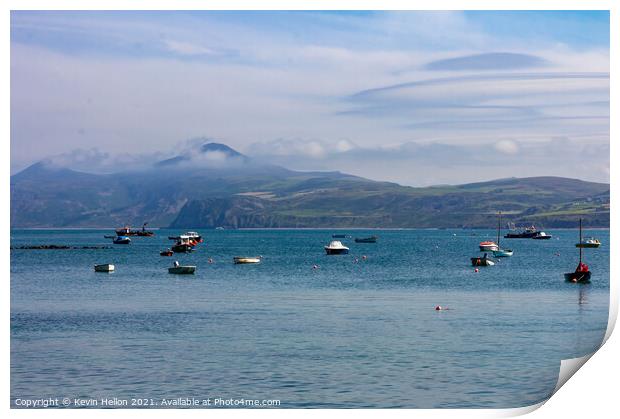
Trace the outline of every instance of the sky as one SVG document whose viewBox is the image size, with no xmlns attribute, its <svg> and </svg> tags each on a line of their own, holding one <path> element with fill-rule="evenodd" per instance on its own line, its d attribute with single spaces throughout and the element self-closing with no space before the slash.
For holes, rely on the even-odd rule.
<svg viewBox="0 0 620 419">
<path fill-rule="evenodd" d="M 552 175 L 609 183 L 609 12 L 569 11 L 310 12 L 120 11 L 11 11 L 11 174 L 50 156 L 70 168 L 94 172 L 111 172 L 130 168 L 139 163 L 173 156 L 202 140 L 224 143 L 257 160 L 299 170 L 336 170 L 374 179 L 416 186 L 462 183 L 500 178 Z"/>
</svg>

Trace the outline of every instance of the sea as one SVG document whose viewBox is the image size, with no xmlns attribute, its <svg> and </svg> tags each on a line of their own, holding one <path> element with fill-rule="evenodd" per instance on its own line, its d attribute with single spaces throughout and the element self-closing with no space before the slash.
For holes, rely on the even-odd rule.
<svg viewBox="0 0 620 419">
<path fill-rule="evenodd" d="M 50 399 L 64 400 L 57 407 L 78 407 L 83 400 L 94 400 L 90 407 L 115 407 L 100 401 L 115 398 L 137 408 L 166 407 L 170 400 L 230 401 L 219 405 L 199 403 L 190 407 L 363 408 L 509 408 L 526 406 L 548 399 L 556 385 L 561 360 L 583 356 L 598 350 L 607 328 L 609 304 L 609 230 L 584 230 L 584 236 L 595 236 L 604 243 L 597 249 L 584 249 L 584 259 L 592 272 L 591 284 L 565 283 L 563 273 L 575 270 L 579 258 L 577 230 L 549 230 L 552 240 L 502 239 L 502 247 L 513 249 L 514 255 L 476 272 L 469 259 L 480 254 L 478 242 L 495 239 L 495 230 L 202 230 L 203 241 L 193 253 L 163 257 L 158 253 L 172 245 L 168 237 L 180 234 L 182 230 L 156 230 L 155 237 L 133 237 L 130 245 L 115 245 L 103 236 L 113 234 L 113 230 L 11 230 L 12 247 L 48 244 L 76 246 L 67 250 L 11 250 L 11 360 L 10 387 L 12 407 L 25 407 L 25 400 Z M 340 240 L 351 249 L 348 255 L 326 255 L 323 247 L 332 240 L 332 234 L 350 235 Z M 171 275 L 167 270 L 175 262 L 197 266 L 195 275 Z M 263 256 L 260 264 L 234 265 L 233 256 Z M 117 269 L 112 273 L 94 272 L 94 264 L 113 263 Z M 379 236 L 376 244 L 355 243 L 353 237 Z M 107 246 L 101 249 L 81 249 L 85 246 Z"/>
</svg>

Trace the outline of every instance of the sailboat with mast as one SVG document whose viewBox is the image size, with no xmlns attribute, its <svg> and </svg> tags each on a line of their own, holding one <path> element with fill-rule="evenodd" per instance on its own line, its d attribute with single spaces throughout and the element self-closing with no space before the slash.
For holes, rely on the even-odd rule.
<svg viewBox="0 0 620 419">
<path fill-rule="evenodd" d="M 513 250 L 509 249 L 502 249 L 500 244 L 501 230 L 501 211 L 499 211 L 498 214 L 498 219 L 497 240 L 497 250 L 493 250 L 493 253 L 494 257 L 509 257 L 513 255 Z"/>
<path fill-rule="evenodd" d="M 579 263 L 575 271 L 576 272 L 566 273 L 564 275 L 566 282 L 579 283 L 590 283 L 591 273 L 588 266 L 582 262 L 582 247 L 579 247 Z M 583 242 L 582 241 L 582 220 L 580 217 L 579 224 L 579 243 Z"/>
</svg>

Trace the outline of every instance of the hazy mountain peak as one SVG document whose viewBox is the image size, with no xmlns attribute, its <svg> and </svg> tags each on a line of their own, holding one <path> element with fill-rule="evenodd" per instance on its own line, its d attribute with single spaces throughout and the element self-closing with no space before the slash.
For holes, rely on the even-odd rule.
<svg viewBox="0 0 620 419">
<path fill-rule="evenodd" d="M 164 166 L 169 167 L 192 165 L 211 168 L 228 168 L 240 165 L 247 164 L 251 159 L 230 147 L 222 143 L 208 142 L 197 147 L 195 146 L 177 156 L 159 162 L 154 165 L 160 167 Z"/>
<path fill-rule="evenodd" d="M 210 142 L 212 143 L 206 143 L 201 146 L 201 152 L 205 153 L 214 152 L 219 152 L 223 153 L 227 156 L 232 157 L 247 157 L 242 154 L 227 145 L 220 143 Z"/>
</svg>

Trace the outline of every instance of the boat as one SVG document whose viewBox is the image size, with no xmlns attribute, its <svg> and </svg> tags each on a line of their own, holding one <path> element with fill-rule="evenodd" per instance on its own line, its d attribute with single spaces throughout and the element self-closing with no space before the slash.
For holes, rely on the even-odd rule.
<svg viewBox="0 0 620 419">
<path fill-rule="evenodd" d="M 498 245 L 495 242 L 491 241 L 484 241 L 480 243 L 479 244 L 480 251 L 495 251 L 499 249 Z"/>
<path fill-rule="evenodd" d="M 196 232 L 187 232 L 183 235 L 186 236 L 191 240 L 196 242 L 197 243 L 202 243 L 203 241 L 201 235 Z"/>
<path fill-rule="evenodd" d="M 186 265 L 176 265 L 167 269 L 170 274 L 194 274 L 196 269 L 196 266 Z"/>
<path fill-rule="evenodd" d="M 171 247 L 171 250 L 175 253 L 188 253 L 193 251 L 194 247 L 191 245 L 187 243 L 177 243 Z"/>
<path fill-rule="evenodd" d="M 324 246 L 327 255 L 329 255 L 348 254 L 349 250 L 349 248 L 345 246 L 339 241 L 331 241 L 328 246 Z"/>
<path fill-rule="evenodd" d="M 493 266 L 495 263 L 492 259 L 488 258 L 487 254 L 485 252 L 484 256 L 480 257 L 480 256 L 476 257 L 472 257 L 471 260 L 472 266 Z"/>
<path fill-rule="evenodd" d="M 119 236 L 142 236 L 147 237 L 154 236 L 154 232 L 146 230 L 146 225 L 149 223 L 144 223 L 141 229 L 139 230 L 133 230 L 128 226 L 126 226 L 122 228 L 116 229 L 115 233 Z"/>
<path fill-rule="evenodd" d="M 548 240 L 552 238 L 552 235 L 548 234 L 543 231 L 539 231 L 536 235 L 532 237 L 532 239 L 537 240 Z"/>
<path fill-rule="evenodd" d="M 233 258 L 234 263 L 237 264 L 247 264 L 260 263 L 262 259 L 262 256 L 252 257 L 242 257 L 238 256 Z"/>
<path fill-rule="evenodd" d="M 506 238 L 532 238 L 538 234 L 539 234 L 539 232 L 536 227 L 532 225 L 532 226 L 528 227 L 521 231 L 516 233 L 508 233 L 503 237 Z"/>
<path fill-rule="evenodd" d="M 200 234 L 199 234 L 195 232 L 187 232 L 183 234 L 178 236 L 168 236 L 169 241 L 170 240 L 188 240 L 195 243 L 193 244 L 203 243 L 203 239 Z"/>
<path fill-rule="evenodd" d="M 377 236 L 369 236 L 371 237 L 363 238 L 356 238 L 354 239 L 356 243 L 376 243 L 378 238 Z"/>
<path fill-rule="evenodd" d="M 113 240 L 113 244 L 129 244 L 131 243 L 131 239 L 129 237 L 123 236 L 118 236 Z"/>
<path fill-rule="evenodd" d="M 573 283 L 590 283 L 591 273 L 588 266 L 582 262 L 582 247 L 579 247 L 579 262 L 575 271 L 574 272 L 566 273 L 564 275 L 565 281 Z M 579 224 L 579 243 L 583 242 L 582 241 L 582 220 L 580 217 Z"/>
<path fill-rule="evenodd" d="M 332 238 L 348 238 L 351 237 L 345 234 L 334 234 L 333 233 Z"/>
<path fill-rule="evenodd" d="M 502 249 L 500 245 L 501 229 L 501 211 L 499 211 L 498 214 L 498 220 L 497 241 L 497 249 L 492 251 L 494 257 L 509 257 L 513 255 L 513 250 L 509 249 Z"/>
<path fill-rule="evenodd" d="M 187 253 L 193 251 L 197 243 L 197 241 L 189 236 L 185 235 L 179 236 L 177 242 L 170 248 L 175 253 Z"/>
<path fill-rule="evenodd" d="M 575 245 L 576 247 L 587 248 L 596 248 L 600 247 L 601 243 L 598 239 L 591 237 L 589 238 L 583 239 L 583 240 L 576 244 Z"/>
<path fill-rule="evenodd" d="M 94 270 L 97 272 L 112 272 L 115 270 L 115 266 L 112 264 L 100 264 L 94 266 Z"/>
<path fill-rule="evenodd" d="M 172 256 L 174 252 L 170 249 L 166 249 L 166 250 L 160 252 L 160 256 Z"/>
</svg>

